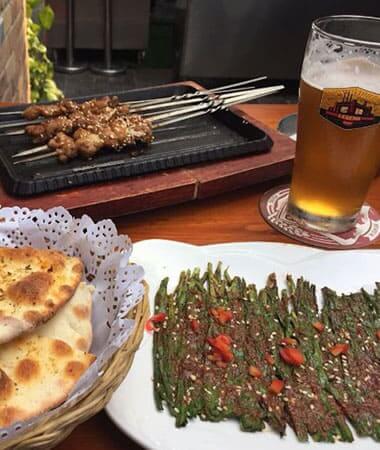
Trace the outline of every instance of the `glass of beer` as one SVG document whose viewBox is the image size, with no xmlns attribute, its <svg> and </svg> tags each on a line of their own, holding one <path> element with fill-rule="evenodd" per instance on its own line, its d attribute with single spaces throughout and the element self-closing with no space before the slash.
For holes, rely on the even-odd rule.
<svg viewBox="0 0 380 450">
<path fill-rule="evenodd" d="M 288 212 L 304 227 L 316 230 L 336 233 L 346 231 L 354 226 L 370 185 L 380 166 L 380 18 L 356 16 L 331 16 L 318 19 L 313 22 L 305 52 L 301 75 L 296 154 L 289 199 Z"/>
</svg>

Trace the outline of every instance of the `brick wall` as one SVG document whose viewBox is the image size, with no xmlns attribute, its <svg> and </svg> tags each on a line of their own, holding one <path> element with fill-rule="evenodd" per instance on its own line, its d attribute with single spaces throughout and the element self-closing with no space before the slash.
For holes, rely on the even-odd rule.
<svg viewBox="0 0 380 450">
<path fill-rule="evenodd" d="M 0 101 L 4 101 L 25 102 L 29 101 L 29 86 L 27 60 L 27 49 L 25 29 L 25 5 L 24 0 L 0 0 Z"/>
</svg>

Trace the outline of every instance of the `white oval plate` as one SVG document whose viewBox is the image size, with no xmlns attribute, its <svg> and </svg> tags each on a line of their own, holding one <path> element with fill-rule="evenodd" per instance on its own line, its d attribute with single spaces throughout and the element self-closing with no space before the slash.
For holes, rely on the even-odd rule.
<svg viewBox="0 0 380 450">
<path fill-rule="evenodd" d="M 162 278 L 170 276 L 169 290 L 175 287 L 181 270 L 198 266 L 205 270 L 208 261 L 215 263 L 221 261 L 230 268 L 230 274 L 242 275 L 249 282 L 254 282 L 259 288 L 264 286 L 268 273 L 276 272 L 280 288 L 287 273 L 291 273 L 295 277 L 302 275 L 320 288 L 326 285 L 340 292 L 354 291 L 362 287 L 373 289 L 375 281 L 380 280 L 380 252 L 376 250 L 326 251 L 297 245 L 274 243 L 237 243 L 214 245 L 200 247 L 172 241 L 156 240 L 138 242 L 134 247 L 133 260 L 145 268 L 147 281 L 150 287 L 151 310 L 153 310 L 154 295 Z M 160 413 L 156 410 L 153 397 L 152 374 L 152 335 L 145 334 L 141 347 L 137 353 L 132 367 L 126 379 L 114 394 L 106 409 L 110 417 L 119 428 L 146 448 L 157 450 L 222 450 L 226 449 L 250 450 L 254 448 L 262 450 L 272 450 L 276 448 L 291 450 L 305 445 L 298 442 L 292 430 L 288 427 L 286 436 L 282 438 L 270 430 L 256 433 L 247 433 L 241 432 L 237 421 L 230 420 L 220 423 L 203 422 L 197 419 L 192 421 L 184 428 L 175 428 L 174 419 L 165 411 Z M 363 450 L 378 449 L 378 444 L 368 438 L 356 438 L 353 444 L 342 443 L 328 444 L 309 442 L 308 448 L 327 446 L 331 448 Z"/>
</svg>

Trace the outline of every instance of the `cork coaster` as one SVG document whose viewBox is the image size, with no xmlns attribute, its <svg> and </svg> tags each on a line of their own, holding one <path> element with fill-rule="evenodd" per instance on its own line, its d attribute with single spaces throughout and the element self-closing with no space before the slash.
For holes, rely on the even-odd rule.
<svg viewBox="0 0 380 450">
<path fill-rule="evenodd" d="M 332 249 L 355 249 L 368 246 L 380 238 L 380 214 L 368 204 L 364 204 L 355 227 L 348 231 L 341 233 L 333 233 L 313 231 L 302 228 L 291 216 L 287 214 L 287 205 L 289 193 L 289 185 L 284 185 L 272 189 L 266 192 L 260 200 L 260 212 L 267 223 L 283 234 L 289 237 L 305 244 L 321 248 Z"/>
</svg>

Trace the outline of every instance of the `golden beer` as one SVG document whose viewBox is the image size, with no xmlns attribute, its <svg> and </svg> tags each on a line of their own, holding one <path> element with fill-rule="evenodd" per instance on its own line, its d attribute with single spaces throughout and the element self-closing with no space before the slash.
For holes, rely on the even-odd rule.
<svg viewBox="0 0 380 450">
<path fill-rule="evenodd" d="M 375 125 L 349 130 L 343 129 L 329 122 L 320 115 L 320 107 L 322 90 L 312 86 L 301 79 L 300 92 L 299 117 L 297 139 L 297 157 L 295 163 L 292 180 L 290 201 L 292 205 L 313 215 L 332 217 L 343 217 L 355 215 L 360 209 L 363 203 L 370 184 L 379 168 L 380 158 L 380 125 Z"/>
<path fill-rule="evenodd" d="M 301 76 L 296 153 L 289 198 L 288 211 L 303 225 L 309 228 L 334 232 L 344 231 L 352 227 L 364 202 L 371 182 L 380 168 L 380 64 L 379 51 L 370 48 L 353 52 L 356 39 L 345 46 L 348 38 L 341 39 L 334 32 L 334 27 L 341 22 L 347 22 L 346 30 L 359 24 L 364 20 L 363 26 L 380 32 L 380 19 L 338 16 L 329 18 L 320 19 L 314 23 L 307 47 Z"/>
</svg>

